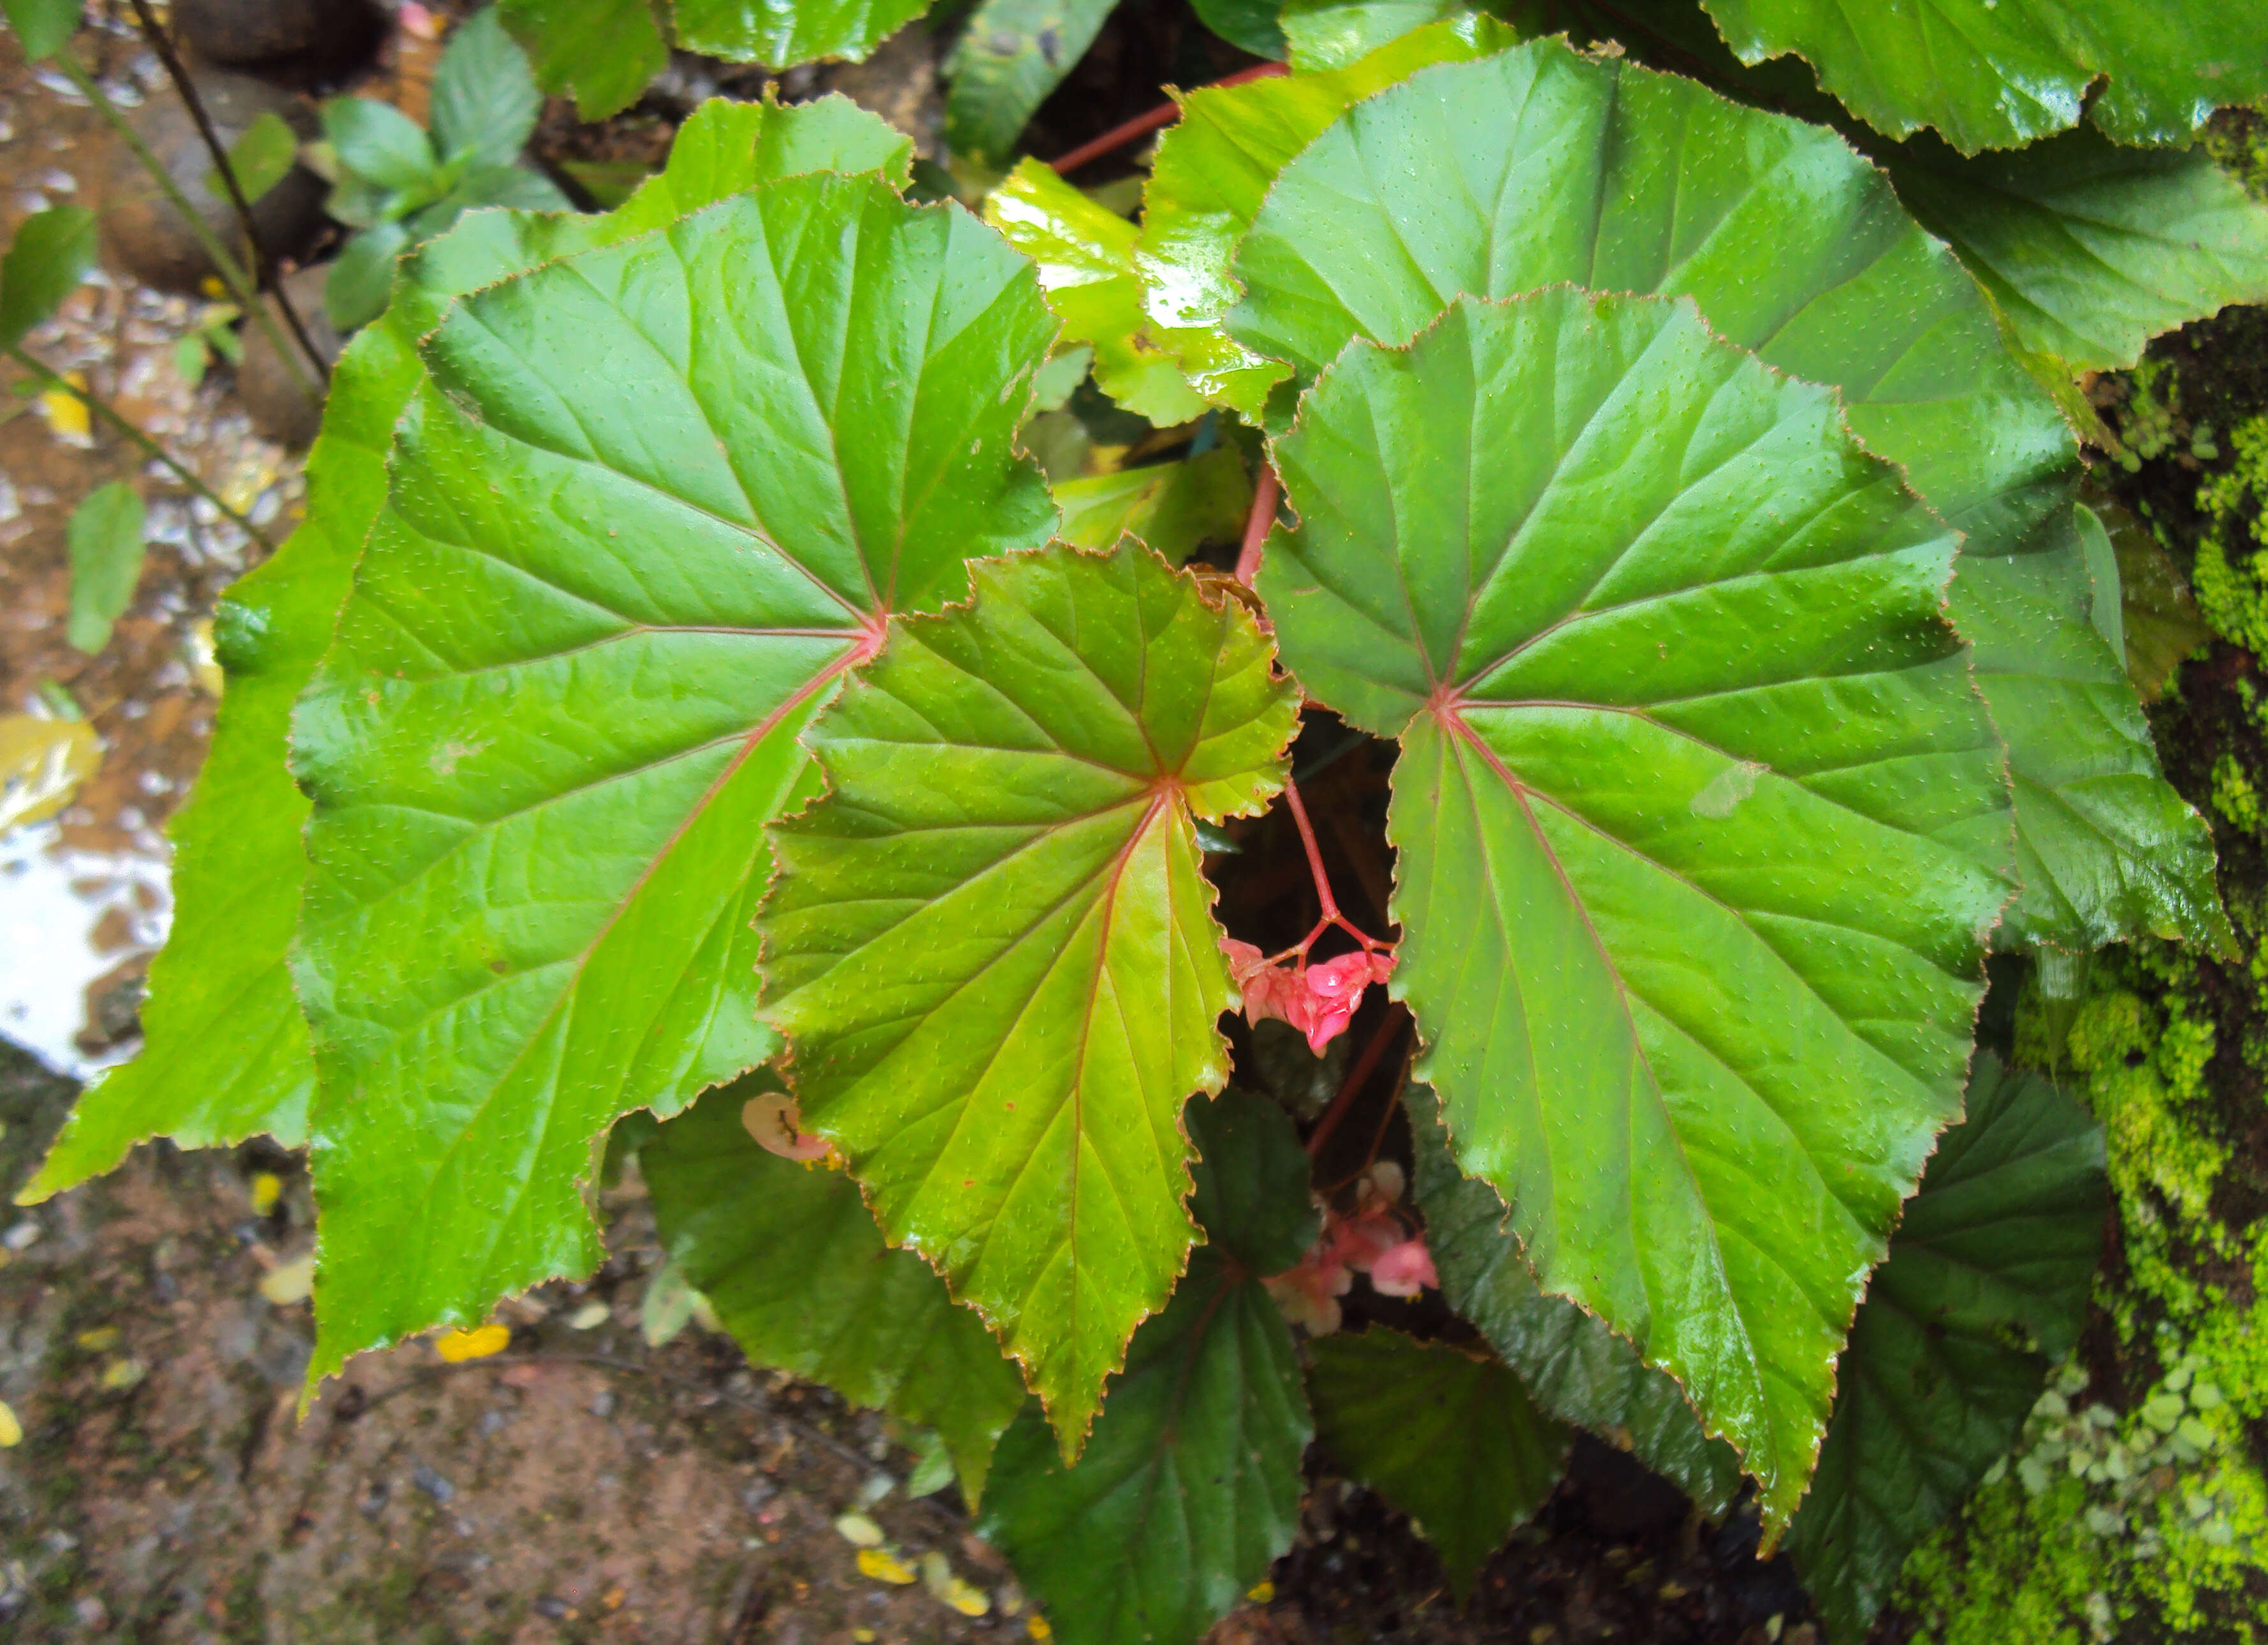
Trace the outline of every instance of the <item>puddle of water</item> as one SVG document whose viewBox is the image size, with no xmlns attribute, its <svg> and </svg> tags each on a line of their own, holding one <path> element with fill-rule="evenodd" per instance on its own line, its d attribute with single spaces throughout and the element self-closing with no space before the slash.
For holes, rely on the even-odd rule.
<svg viewBox="0 0 2268 1645">
<path fill-rule="evenodd" d="M 136 830 L 130 852 L 99 852 L 65 845 L 56 822 L 28 824 L 0 836 L 0 1035 L 26 1049 L 57 1073 L 82 1080 L 130 1056 L 139 1044 L 134 1038 L 91 1053 L 78 1042 L 90 1025 L 90 988 L 162 945 L 172 915 L 166 845 L 152 829 Z"/>
</svg>

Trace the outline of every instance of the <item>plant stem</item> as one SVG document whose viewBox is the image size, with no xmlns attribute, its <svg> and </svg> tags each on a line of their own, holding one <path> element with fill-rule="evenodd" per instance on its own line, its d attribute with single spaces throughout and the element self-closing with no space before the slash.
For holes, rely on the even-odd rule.
<svg viewBox="0 0 2268 1645">
<path fill-rule="evenodd" d="M 1390 1005 L 1329 1107 L 1304 1146 L 1312 1161 L 1320 1155 L 1321 1150 L 1381 1060 L 1407 1012 L 1399 1000 Z"/>
<path fill-rule="evenodd" d="M 1280 493 L 1280 483 L 1272 465 L 1262 461 L 1252 504 L 1248 518 L 1234 574 L 1237 582 L 1250 588 L 1259 569 L 1265 541 L 1273 525 Z"/>
<path fill-rule="evenodd" d="M 175 51 L 168 34 L 151 11 L 147 0 L 130 0 L 143 34 L 158 55 L 198 130 L 217 174 L 223 181 L 251 253 L 254 284 L 269 284 L 288 328 L 319 382 L 328 379 L 328 367 L 314 345 L 275 270 L 253 218 L 251 203 L 246 197 L 230 157 L 210 120 L 201 96 Z M 314 385 L 302 384 L 312 391 Z"/>
<path fill-rule="evenodd" d="M 1285 794 L 1304 846 L 1321 906 L 1322 918 L 1318 926 L 1341 922 L 1342 917 L 1335 900 L 1321 856 L 1318 844 L 1295 783 L 1287 775 L 1285 784 Z"/>
<path fill-rule="evenodd" d="M 196 494 L 205 498 L 263 547 L 272 552 L 275 546 L 260 527 L 220 497 L 135 424 L 99 396 L 79 387 L 17 345 L 8 344 L 5 353 L 53 387 L 71 395 L 91 411 L 140 446 L 145 454 L 169 469 Z"/>
<path fill-rule="evenodd" d="M 1059 174 L 1073 171 L 1170 122 L 1181 113 L 1181 104 L 1171 101 L 1132 119 L 1059 157 L 1051 166 Z M 1265 63 L 1226 77 L 1202 89 L 1225 88 L 1259 79 L 1287 74 L 1287 65 L 1278 63 Z"/>
<path fill-rule="evenodd" d="M 283 363 L 306 393 L 319 402 L 323 395 L 320 384 L 307 378 L 300 358 L 251 285 L 245 271 L 181 191 L 169 172 L 68 48 L 56 53 L 55 63 L 132 152 L 180 215 L 250 321 L 261 328 Z"/>
</svg>

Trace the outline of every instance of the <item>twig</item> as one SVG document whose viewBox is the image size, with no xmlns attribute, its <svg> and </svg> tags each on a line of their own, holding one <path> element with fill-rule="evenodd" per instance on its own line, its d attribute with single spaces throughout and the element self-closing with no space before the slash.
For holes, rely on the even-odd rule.
<svg viewBox="0 0 2268 1645">
<path fill-rule="evenodd" d="M 1391 1003 L 1330 1104 L 1304 1146 L 1311 1159 L 1319 1157 L 1322 1148 L 1373 1072 L 1407 1014 L 1400 1001 Z"/>
<path fill-rule="evenodd" d="M 1261 465 L 1251 507 L 1248 516 L 1234 575 L 1237 582 L 1249 589 L 1260 566 L 1264 544 L 1274 522 L 1281 486 L 1273 467 L 1263 460 Z"/>
<path fill-rule="evenodd" d="M 312 341 L 275 270 L 272 260 L 263 244 L 232 160 L 209 116 L 200 95 L 173 48 L 170 37 L 151 11 L 147 0 L 130 0 L 143 34 L 159 58 L 191 116 L 222 181 L 242 229 L 251 254 L 255 285 L 268 284 L 293 336 L 315 374 L 314 382 L 303 382 L 300 387 L 320 398 L 316 384 L 327 380 L 329 369 Z"/>
<path fill-rule="evenodd" d="M 79 387 L 14 343 L 5 348 L 6 354 L 54 387 L 69 394 L 110 426 L 127 436 L 150 456 L 173 472 L 193 491 L 212 504 L 261 546 L 273 553 L 275 545 L 263 531 L 241 512 L 227 503 L 195 474 L 158 444 L 149 435 L 100 397 Z"/>
<path fill-rule="evenodd" d="M 1171 101 L 1132 119 L 1057 158 L 1051 165 L 1059 174 L 1073 171 L 1173 121 L 1181 112 L 1180 103 Z M 1225 88 L 1259 79 L 1287 74 L 1287 65 L 1278 63 L 1265 63 L 1226 77 L 1204 89 Z"/>
</svg>

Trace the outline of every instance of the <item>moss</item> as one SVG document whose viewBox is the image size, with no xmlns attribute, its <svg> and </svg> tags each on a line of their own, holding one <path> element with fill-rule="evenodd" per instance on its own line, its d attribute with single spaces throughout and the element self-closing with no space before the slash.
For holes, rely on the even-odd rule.
<svg viewBox="0 0 2268 1645">
<path fill-rule="evenodd" d="M 2200 610 L 2219 633 L 2258 654 L 2268 654 L 2268 414 L 2248 418 L 2232 434 L 2230 464 L 2198 487 L 2196 504 L 2205 522 L 2197 551 L 2192 578 Z"/>
</svg>

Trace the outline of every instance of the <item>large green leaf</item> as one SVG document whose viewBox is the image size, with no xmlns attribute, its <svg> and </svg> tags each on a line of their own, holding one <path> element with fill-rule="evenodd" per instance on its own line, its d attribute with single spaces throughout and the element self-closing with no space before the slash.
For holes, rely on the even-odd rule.
<svg viewBox="0 0 2268 1645">
<path fill-rule="evenodd" d="M 1359 1335 L 1326 1336 L 1310 1345 L 1309 1391 L 1322 1447 L 1354 1476 L 1417 1521 L 1439 1553 L 1460 1599 L 1469 1596 L 1481 1566 L 1542 1503 L 1559 1479 L 1569 1450 L 1570 1432 L 1539 1411 L 1519 1377 L 1501 1362 L 1437 1342 L 1421 1342 L 1393 1331 L 1376 1330 Z"/>
<path fill-rule="evenodd" d="M 1287 1118 L 1265 1100 L 1232 1090 L 1212 1103 L 1193 1102 L 1185 1118 L 1201 1154 L 1193 1206 L 1207 1234 L 1166 1311 L 1142 1325 L 1082 1457 L 1067 1466 L 1036 1405 L 1030 1405 L 1001 1441 L 980 1533 L 1007 1554 L 1067 1645 L 1192 1645 L 1255 1584 L 1292 1543 L 1301 1492 L 1300 1456 L 1313 1431 L 1294 1343 L 1259 1278 L 1295 1265 L 1314 1231 L 1306 1158 Z"/>
<path fill-rule="evenodd" d="M 1731 1506 L 1741 1483 L 1739 1458 L 1722 1439 L 1711 1439 L 1673 1378 L 1649 1365 L 1603 1321 L 1565 1298 L 1541 1291 L 1513 1237 L 1503 1231 L 1507 1208 L 1489 1183 L 1464 1176 L 1452 1159 L 1433 1093 L 1414 1087 L 1408 1100 L 1415 1150 L 1414 1191 L 1445 1299 L 1506 1360 L 1544 1412 L 1599 1432 L 1676 1484 L 1706 1513 L 1718 1516 Z"/>
<path fill-rule="evenodd" d="M 887 37 L 928 9 L 928 0 L 672 0 L 678 44 L 686 50 L 734 61 L 758 63 L 777 70 L 819 59 L 863 60 Z"/>
<path fill-rule="evenodd" d="M 1164 1304 L 1190 1243 L 1181 1110 L 1190 1092 L 1220 1090 L 1228 1065 L 1216 1019 L 1239 1000 L 1222 956 L 1192 822 L 1257 811 L 1281 783 L 1297 699 L 1246 607 L 1219 604 L 1146 550 L 1130 546 L 1103 558 L 1067 550 L 976 568 L 974 603 L 939 618 L 894 623 L 887 649 L 810 734 L 830 790 L 825 800 L 773 830 L 780 872 L 763 909 L 766 1019 L 787 1035 L 804 1125 L 843 1149 L 891 1240 L 922 1251 L 1002 1335 L 1074 1456 L 1136 1323 Z"/>
<path fill-rule="evenodd" d="M 2268 89 L 2268 9 L 2227 0 L 1928 0 L 1928 4 L 1851 5 L 1841 0 L 1704 0 L 1732 48 L 1747 63 L 1794 52 L 1813 64 L 1821 85 L 1867 122 L 1896 137 L 1932 126 L 1962 151 L 2014 147 L 2075 126 L 2084 114 L 2114 139 L 2131 144 L 2185 144 L 2216 107 L 2247 101 Z M 2089 103 L 2088 88 L 2106 75 L 2109 85 Z"/>
<path fill-rule="evenodd" d="M 1016 248 L 1033 259 L 1050 306 L 1064 321 L 1066 338 L 1094 344 L 1093 372 L 1098 387 L 1130 410 L 1163 427 L 1197 417 L 1206 405 L 1183 378 L 1167 333 L 1164 347 L 1152 341 L 1132 256 L 1138 232 L 1132 224 L 1064 182 L 1046 165 L 1027 158 L 985 201 L 985 217 Z"/>
<path fill-rule="evenodd" d="M 1348 68 L 1326 73 L 1265 78 L 1230 87 L 1200 89 L 1181 97 L 1181 117 L 1160 143 L 1146 188 L 1143 223 L 1134 258 L 1158 343 L 1175 355 L 1188 380 L 1204 397 L 1256 417 L 1284 369 L 1225 336 L 1219 323 L 1238 294 L 1228 275 L 1229 259 L 1279 169 L 1353 103 L 1429 64 L 1474 57 L 1507 44 L 1512 36 L 1489 18 L 1464 16 L 1424 26 L 1377 48 Z"/>
<path fill-rule="evenodd" d="M 1954 258 L 1903 213 L 1882 175 L 1828 130 L 1727 102 L 1697 85 L 1540 41 L 1480 62 L 1431 69 L 1351 109 L 1285 168 L 1238 252 L 1233 270 L 1248 292 L 1228 322 L 1236 337 L 1312 376 L 1352 336 L 1403 342 L 1460 291 L 1505 297 L 1556 282 L 1691 295 L 1714 330 L 1787 373 L 1839 388 L 1852 427 L 1871 449 L 1904 466 L 1918 491 L 1968 536 L 1952 613 L 1963 630 L 2010 622 L 1986 604 L 2006 586 L 2058 575 L 2070 532 L 2074 445 L 2051 400 L 2003 345 L 1994 314 Z M 2053 637 L 2052 652 L 2093 652 L 2081 677 L 2043 666 L 2015 690 L 2021 656 L 1983 682 L 2023 786 L 2015 815 L 2032 863 L 2115 853 L 2117 870 L 2053 887 L 2029 882 L 2003 940 L 2085 944 L 2161 930 L 2213 946 L 2225 942 L 2203 822 L 2164 785 L 2131 694 L 2106 714 L 2097 682 L 2115 678 L 2117 660 L 2083 626 Z M 2091 725 L 2083 767 L 2060 736 L 2064 721 Z M 2093 792 L 2066 796 L 2060 785 L 2082 771 Z M 2043 558 L 1990 575 L 1985 560 Z M 2020 712 L 2016 697 L 2052 705 L 2043 715 Z"/>
<path fill-rule="evenodd" d="M 944 135 L 953 151 L 994 166 L 1005 161 L 1034 113 L 1084 55 L 1112 10 L 1116 0 L 980 0 L 968 20 L 945 69 L 950 81 Z"/>
<path fill-rule="evenodd" d="M 450 37 L 437 68 L 431 89 L 431 122 L 435 150 L 446 159 L 466 155 L 475 166 L 507 166 L 516 160 L 540 117 L 543 101 L 524 52 L 506 30 L 502 14 L 493 4 L 462 23 Z"/>
<path fill-rule="evenodd" d="M 31 329 L 50 318 L 98 262 L 96 214 L 85 207 L 61 206 L 33 213 L 22 219 L 0 268 L 0 347 L 15 347 Z"/>
<path fill-rule="evenodd" d="M 418 343 L 424 372 L 395 431 L 387 502 L 373 525 L 332 646 L 294 718 L 293 771 L 312 797 L 309 877 L 294 968 L 321 1073 L 314 1171 L 325 1215 L 315 1372 L 428 1324 L 477 1319 L 497 1295 L 594 1263 L 598 1239 L 578 1190 L 592 1137 L 631 1108 L 667 1112 L 771 1054 L 775 1041 L 754 1022 L 754 908 L 770 865 L 760 825 L 808 790 L 798 734 L 894 612 L 936 606 L 961 593 L 965 557 L 1042 542 L 1055 516 L 1036 469 L 1013 454 L 1012 434 L 1054 328 L 1024 263 L 965 213 L 908 206 L 879 181 L 821 174 L 771 182 L 633 240 L 564 256 L 464 298 Z"/>
<path fill-rule="evenodd" d="M 648 0 L 497 0 L 497 10 L 531 56 L 533 73 L 544 90 L 572 93 L 582 119 L 598 121 L 630 107 L 669 63 L 668 50 Z"/>
<path fill-rule="evenodd" d="M 1946 1135 L 1902 1221 L 1888 1262 L 1877 1272 L 1839 1362 L 1837 1404 L 1812 1488 L 1789 1533 L 1789 1546 L 1835 1640 L 1853 1645 L 1864 1637 L 1912 1548 L 1949 1514 L 2017 1437 L 2051 1367 L 2075 1345 L 2101 1249 L 2105 1202 L 2102 1133 L 2082 1109 L 2040 1075 L 2006 1069 L 1983 1051 L 1969 1090 L 1967 1121 Z"/>
<path fill-rule="evenodd" d="M 383 503 L 391 433 L 419 378 L 415 340 L 440 319 L 451 299 L 568 251 L 656 227 L 765 178 L 828 167 L 880 170 L 902 181 L 910 160 L 906 139 L 837 97 L 793 108 L 710 102 L 681 128 L 666 168 L 615 214 L 534 218 L 497 212 L 475 216 L 409 259 L 387 316 L 354 338 L 334 371 L 321 435 L 309 455 L 309 517 L 272 558 L 232 586 L 216 614 L 217 650 L 228 679 L 210 750 L 189 800 L 172 822 L 175 924 L 151 970 L 142 1054 L 90 1085 L 24 1198 L 40 1199 L 113 1168 L 136 1143 L 164 1135 L 188 1147 L 228 1144 L 266 1131 L 290 1147 L 304 1143 L 315 1076 L 306 1032 L 286 963 L 306 874 L 301 836 L 309 806 L 284 768 L 290 711 L 322 657 L 364 541 Z"/>
<path fill-rule="evenodd" d="M 707 1095 L 640 1148 L 640 1165 L 652 1191 L 660 1238 L 689 1285 L 708 1296 L 721 1321 L 754 1362 L 824 1383 L 856 1404 L 884 1408 L 908 1423 L 934 1427 L 945 1439 L 971 1501 L 978 1500 L 997 1441 L 1026 1400 L 1022 1383 L 975 1313 L 953 1302 L 939 1278 L 917 1256 L 887 1248 L 853 1180 L 841 1171 L 792 1162 L 759 1147 L 741 1118 L 745 1101 L 759 1088 L 777 1089 L 768 1075 L 756 1075 Z"/>
<path fill-rule="evenodd" d="M 1986 935 L 2007 889 L 1974 861 L 2008 825 L 1998 746 L 1940 606 L 1957 540 L 1848 433 L 1829 390 L 1783 378 L 1711 335 L 1689 301 L 1589 296 L 1561 286 L 1504 304 L 1462 298 L 1405 350 L 1357 344 L 1312 388 L 1275 454 L 1300 528 L 1272 537 L 1259 583 L 1289 664 L 1312 694 L 1366 731 L 1402 740 L 1388 830 L 1398 852 L 1395 913 L 1405 933 L 1393 990 L 1412 1005 L 1461 1164 L 1500 1190 L 1543 1287 L 1595 1312 L 1686 1388 L 1706 1427 L 1739 1448 L 1775 1527 L 1800 1498 L 1829 1411 L 1832 1357 L 1938 1129 L 1957 1112 Z"/>
</svg>

